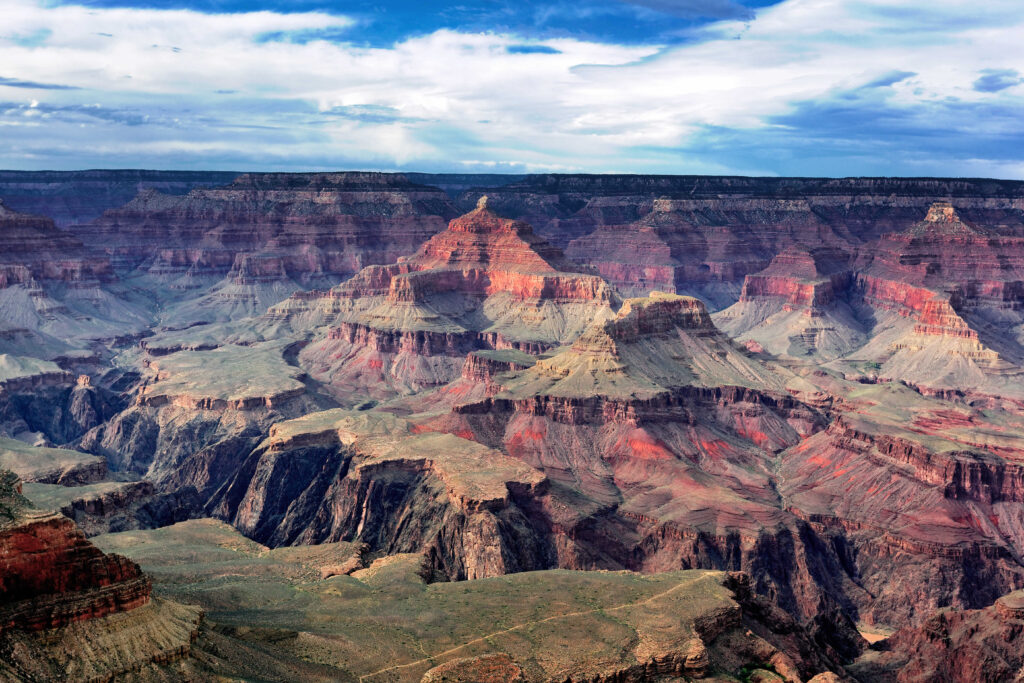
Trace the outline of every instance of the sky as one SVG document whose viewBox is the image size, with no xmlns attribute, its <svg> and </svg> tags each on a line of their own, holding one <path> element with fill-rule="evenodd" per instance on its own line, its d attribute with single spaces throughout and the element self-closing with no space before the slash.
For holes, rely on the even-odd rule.
<svg viewBox="0 0 1024 683">
<path fill-rule="evenodd" d="M 398 0 L 78 0 L 0 0 L 0 169 L 137 168 L 300 171 L 346 169 L 513 173 L 558 172 L 780 175 L 970 176 L 1024 179 L 1024 2 L 1020 0 Z"/>
</svg>

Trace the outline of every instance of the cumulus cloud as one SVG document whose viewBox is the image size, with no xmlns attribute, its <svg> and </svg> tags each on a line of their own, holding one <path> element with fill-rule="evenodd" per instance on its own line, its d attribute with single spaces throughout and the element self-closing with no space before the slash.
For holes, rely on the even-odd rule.
<svg viewBox="0 0 1024 683">
<path fill-rule="evenodd" d="M 1018 0 L 934 0 L 926 4 L 892 0 L 788 0 L 750 15 L 732 10 L 733 0 L 637 0 L 649 8 L 678 12 L 717 7 L 722 20 L 703 27 L 681 45 L 621 45 L 569 38 L 538 39 L 510 33 L 437 30 L 383 47 L 367 47 L 359 32 L 373 29 L 349 18 L 320 12 L 215 14 L 182 10 L 100 9 L 27 0 L 0 0 L 0 13 L 7 24 L 0 38 L 0 60 L 19 83 L 58 84 L 79 89 L 34 91 L 40 113 L 27 116 L 8 103 L 0 125 L 24 127 L 21 135 L 0 137 L 0 165 L 63 167 L 108 165 L 255 168 L 409 168 L 425 170 L 583 170 L 599 172 L 902 173 L 977 174 L 988 162 L 994 176 L 1024 169 L 1024 101 L 1016 88 L 1024 63 L 1019 37 L 1024 28 Z M 8 36 L 43 36 L 29 43 Z"/>
</svg>

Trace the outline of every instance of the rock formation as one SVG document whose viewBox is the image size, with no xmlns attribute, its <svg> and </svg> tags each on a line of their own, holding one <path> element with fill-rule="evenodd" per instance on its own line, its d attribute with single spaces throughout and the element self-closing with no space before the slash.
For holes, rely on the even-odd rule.
<svg viewBox="0 0 1024 683">
<path fill-rule="evenodd" d="M 106 549 L 130 549 L 170 596 L 191 595 L 217 616 L 202 623 L 196 611 L 150 599 L 144 606 L 106 601 L 112 612 L 34 632 L 24 625 L 0 636 L 0 655 L 23 677 L 47 678 L 74 661 L 86 628 L 111 657 L 87 658 L 81 677 L 103 678 L 117 660 L 162 678 L 474 680 L 622 680 L 705 675 L 748 680 L 847 680 L 840 659 L 881 680 L 1000 679 L 1015 671 L 1016 593 L 1024 587 L 1024 185 L 1000 181 L 535 176 L 517 179 L 405 177 L 385 174 L 266 174 L 179 196 L 150 191 L 69 234 L 43 219 L 5 213 L 11 252 L 1 259 L 0 353 L 0 466 L 18 471 L 31 501 L 79 522 L 11 503 L 13 529 L 36 525 L 72 555 L 85 552 L 106 587 L 130 583 L 138 569 L 92 551 L 81 530 Z M 24 614 L 50 611 L 51 598 L 26 597 Z M 145 646 L 116 649 L 121 623 Z M 869 650 L 856 631 L 895 636 Z M 645 296 L 621 300 L 614 287 Z M 467 190 L 477 180 L 494 191 Z"/>
<path fill-rule="evenodd" d="M 1019 679 L 1024 663 L 1024 651 L 1021 647 L 1021 639 L 1024 635 L 1024 592 L 1018 591 L 1001 597 L 985 609 L 960 611 L 947 609 L 935 612 L 920 626 L 903 628 L 858 662 L 854 670 L 860 680 L 907 683 L 921 683 L 940 680 L 954 683 L 1010 681 Z"/>
<path fill-rule="evenodd" d="M 0 195 L 12 209 L 18 212 L 48 216 L 60 227 L 84 224 L 100 216 L 104 211 L 122 206 L 144 189 L 154 189 L 166 194 L 179 195 L 197 187 L 212 187 L 229 183 L 239 174 L 228 172 L 150 171 L 146 170 L 90 170 L 65 172 L 53 171 L 32 172 L 18 171 L 0 171 Z"/>
<path fill-rule="evenodd" d="M 214 510 L 251 537 L 270 545 L 348 541 L 365 543 L 371 551 L 391 553 L 416 552 L 428 555 L 431 570 L 453 580 L 479 578 L 548 567 L 553 564 L 544 535 L 528 517 L 528 508 L 547 491 L 544 476 L 519 461 L 474 442 L 446 434 L 418 433 L 411 424 L 390 415 L 334 410 L 276 424 L 268 437 L 242 464 Z M 275 484 L 287 480 L 286 488 Z"/>
<path fill-rule="evenodd" d="M 925 178 L 778 178 L 627 175 L 538 174 L 501 186 L 465 192 L 460 198 L 460 205 L 467 208 L 482 194 L 488 194 L 497 212 L 530 222 L 556 245 L 565 247 L 571 240 L 584 237 L 598 228 L 617 226 L 625 241 L 633 230 L 631 225 L 651 212 L 657 199 L 690 200 L 718 219 L 707 224 L 728 227 L 731 222 L 724 220 L 736 207 L 750 206 L 752 198 L 761 202 L 762 210 L 790 211 L 793 200 L 805 200 L 806 219 L 831 226 L 839 235 L 857 242 L 872 240 L 886 233 L 902 231 L 918 221 L 933 202 L 952 199 L 968 222 L 999 227 L 1007 233 L 1024 225 L 1024 185 L 1019 181 Z"/>
<path fill-rule="evenodd" d="M 746 276 L 738 302 L 715 316 L 716 324 L 725 332 L 741 341 L 754 341 L 762 352 L 799 358 L 809 356 L 824 360 L 841 357 L 862 346 L 866 340 L 865 326 L 845 299 L 852 277 L 847 255 L 841 251 L 825 248 L 808 249 L 794 246 L 780 252 L 764 270 Z"/>
<path fill-rule="evenodd" d="M 149 189 L 121 208 L 108 210 L 96 221 L 73 228 L 82 240 L 109 253 L 118 272 L 144 275 L 138 283 L 169 303 L 161 322 L 175 326 L 243 317 L 260 313 L 296 290 L 330 286 L 370 264 L 390 263 L 417 248 L 455 214 L 448 197 L 439 189 L 413 184 L 398 174 L 341 173 L 333 174 L 245 174 L 224 187 L 194 190 L 183 196 L 168 195 Z"/>
<path fill-rule="evenodd" d="M 112 337 L 140 329 L 149 317 L 134 303 L 117 298 L 107 286 L 115 280 L 110 261 L 103 255 L 86 249 L 76 237 L 57 228 L 51 219 L 12 211 L 0 203 L 0 350 L 25 355 L 53 357 L 90 339 Z"/>
<path fill-rule="evenodd" d="M 134 403 L 93 429 L 75 443 L 84 450 L 104 456 L 114 470 L 123 470 L 151 479 L 166 491 L 192 486 L 204 497 L 231 477 L 240 459 L 261 440 L 273 423 L 321 408 L 321 402 L 307 391 L 304 372 L 286 362 L 285 353 L 292 344 L 286 341 L 247 346 L 228 345 L 207 351 L 183 351 L 144 360 L 144 374 L 133 390 Z"/>
<path fill-rule="evenodd" d="M 201 610 L 151 599 L 151 583 L 136 564 L 122 556 L 104 553 L 89 542 L 70 520 L 58 514 L 32 510 L 20 493 L 21 484 L 11 473 L 0 470 L 0 621 L 0 677 L 9 680 L 106 680 L 118 675 L 149 671 L 184 658 L 198 632 Z"/>
<path fill-rule="evenodd" d="M 489 211 L 484 197 L 474 211 L 450 222 L 449 229 L 431 238 L 413 255 L 389 266 L 370 266 L 345 283 L 325 293 L 298 295 L 267 313 L 269 318 L 288 318 L 307 326 L 314 322 L 328 326 L 327 337 L 315 340 L 300 353 L 300 363 L 338 394 L 354 392 L 380 397 L 443 385 L 459 376 L 467 353 L 481 349 L 515 349 L 534 354 L 574 339 L 592 321 L 609 316 L 619 299 L 605 281 L 566 260 L 560 251 L 535 235 L 528 224 L 504 219 Z"/>
</svg>

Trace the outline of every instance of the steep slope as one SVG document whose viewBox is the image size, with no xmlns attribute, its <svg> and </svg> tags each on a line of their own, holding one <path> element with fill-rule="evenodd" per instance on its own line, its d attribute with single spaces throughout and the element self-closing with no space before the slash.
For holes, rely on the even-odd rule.
<svg viewBox="0 0 1024 683">
<path fill-rule="evenodd" d="M 133 360 L 142 366 L 143 375 L 129 391 L 135 402 L 86 434 L 76 442 L 81 449 L 104 456 L 114 470 L 127 471 L 154 481 L 163 492 L 185 487 L 197 488 L 203 500 L 233 474 L 240 460 L 264 437 L 273 423 L 326 407 L 307 391 L 305 372 L 289 364 L 284 356 L 292 343 L 285 341 L 246 346 L 228 345 L 207 351 L 183 351 L 155 358 L 143 357 Z"/>
<path fill-rule="evenodd" d="M 777 372 L 746 356 L 714 327 L 704 306 L 697 299 L 657 293 L 648 298 L 627 300 L 615 318 L 595 324 L 570 346 L 524 370 L 500 377 L 503 389 L 491 397 L 454 405 L 451 413 L 428 413 L 410 418 L 427 428 L 465 435 L 504 452 L 543 472 L 551 482 L 550 499 L 543 508 L 553 534 L 558 566 L 581 569 L 624 568 L 653 572 L 689 567 L 740 569 L 751 572 L 755 587 L 793 613 L 818 622 L 823 637 L 854 653 L 857 640 L 836 605 L 852 606 L 849 594 L 860 590 L 842 570 L 840 558 L 824 547 L 809 528 L 780 505 L 772 470 L 775 455 L 824 427 L 824 418 L 817 411 L 791 398 Z"/>
<path fill-rule="evenodd" d="M 528 516 L 529 509 L 545 492 L 548 484 L 542 475 L 523 463 L 477 443 L 446 434 L 418 433 L 410 423 L 387 414 L 334 410 L 276 424 L 268 436 L 239 467 L 236 475 L 218 498 L 214 511 L 254 539 L 272 545 L 350 541 L 365 543 L 371 552 L 418 552 L 428 555 L 432 571 L 451 579 L 477 578 L 552 566 L 550 551 L 542 530 Z"/>
<path fill-rule="evenodd" d="M 0 436 L 16 437 L 28 443 L 43 445 L 68 443 L 110 418 L 122 407 L 120 397 L 108 389 L 93 385 L 88 375 L 77 376 L 62 369 L 56 363 L 29 357 L 0 354 Z"/>
<path fill-rule="evenodd" d="M 739 302 L 716 315 L 718 325 L 750 346 L 790 360 L 823 362 L 852 376 L 907 382 L 927 392 L 961 391 L 1020 400 L 1024 360 L 1020 293 L 1024 279 L 1024 237 L 967 224 L 950 202 L 934 202 L 924 218 L 902 232 L 888 234 L 859 248 L 852 262 L 835 250 L 791 248 L 780 254 L 765 271 L 747 276 Z"/>
<path fill-rule="evenodd" d="M 333 174 L 245 174 L 229 185 L 212 189 L 196 189 L 183 196 L 170 196 L 149 189 L 121 208 L 109 210 L 93 222 L 73 228 L 82 241 L 107 251 L 119 273 L 136 275 L 132 282 L 151 291 L 163 304 L 162 323 L 176 326 L 256 315 L 296 290 L 333 285 L 369 264 L 394 262 L 401 254 L 411 253 L 455 214 L 446 195 L 436 188 L 413 184 L 400 175 L 373 173 L 341 173 Z"/>
<path fill-rule="evenodd" d="M 918 627 L 905 627 L 888 639 L 878 650 L 867 653 L 852 669 L 860 680 L 907 683 L 922 683 L 941 680 L 953 683 L 995 683 L 1003 681 L 1019 680 L 1024 669 L 1024 648 L 1020 647 L 1024 630 L 1024 590 L 1000 597 L 993 605 L 983 609 L 962 611 L 942 610 L 931 615 L 927 621 Z"/>
<path fill-rule="evenodd" d="M 847 254 L 834 249 L 793 246 L 778 254 L 764 270 L 746 276 L 738 303 L 714 315 L 716 325 L 732 337 L 772 354 L 799 358 L 811 356 L 816 359 L 829 360 L 843 356 L 863 345 L 866 340 L 865 324 L 858 319 L 846 298 L 852 277 Z"/>
<path fill-rule="evenodd" d="M 1000 594 L 1024 586 L 1022 518 L 1024 502 L 1021 492 L 1024 458 L 1020 416 L 962 406 L 923 396 L 900 383 L 869 385 L 847 383 L 823 373 L 805 378 L 831 395 L 836 417 L 827 429 L 782 452 L 776 464 L 777 489 L 787 510 L 807 521 L 832 547 L 849 548 L 850 573 L 865 592 L 854 595 L 860 621 L 894 627 L 923 620 L 931 610 L 941 607 L 975 608 L 987 605 Z"/>
<path fill-rule="evenodd" d="M 135 301 L 119 296 L 110 262 L 104 255 L 87 250 L 74 236 L 57 228 L 51 219 L 17 213 L 5 207 L 0 200 L 0 351 L 54 357 L 70 348 L 83 346 L 89 339 L 110 338 L 139 331 L 145 324 L 149 316 Z"/>
<path fill-rule="evenodd" d="M 451 222 L 448 229 L 430 239 L 413 255 L 389 266 L 371 266 L 330 292 L 294 297 L 268 312 L 268 321 L 287 320 L 293 327 L 330 326 L 325 338 L 314 340 L 300 355 L 300 363 L 339 394 L 360 393 L 378 397 L 406 393 L 445 384 L 459 375 L 467 352 L 480 349 L 517 349 L 534 354 L 574 339 L 591 321 L 608 317 L 619 300 L 612 289 L 599 277 L 585 272 L 564 258 L 560 251 L 535 235 L 527 224 L 499 218 L 487 208 L 485 198 L 476 210 Z"/>
<path fill-rule="evenodd" d="M 733 199 L 728 200 L 656 199 L 650 213 L 628 226 L 604 226 L 570 243 L 567 253 L 580 262 L 594 264 L 604 277 L 627 292 L 645 293 L 657 289 L 699 296 L 715 307 L 720 308 L 733 302 L 745 275 L 762 270 L 782 249 L 799 244 L 817 244 L 834 247 L 848 246 L 852 237 L 835 230 L 816 215 L 806 199 Z"/>
<path fill-rule="evenodd" d="M 0 676 L 7 680 L 101 680 L 132 672 L 155 673 L 156 666 L 169 664 L 187 655 L 198 628 L 201 610 L 151 599 L 151 583 L 135 563 L 119 555 L 105 554 L 88 541 L 70 520 L 60 515 L 32 510 L 20 494 L 20 482 L 8 472 L 0 471 L 0 603 Z"/>
<path fill-rule="evenodd" d="M 1021 399 L 1024 351 L 1016 329 L 1024 322 L 1019 313 L 1024 279 L 1024 238 L 1000 235 L 964 223 L 951 204 L 939 202 L 931 207 L 926 218 L 905 231 L 887 236 L 863 248 L 856 264 L 855 294 L 874 322 L 871 341 L 850 358 L 879 362 L 878 377 L 900 379 L 932 390 L 962 390 Z"/>
</svg>

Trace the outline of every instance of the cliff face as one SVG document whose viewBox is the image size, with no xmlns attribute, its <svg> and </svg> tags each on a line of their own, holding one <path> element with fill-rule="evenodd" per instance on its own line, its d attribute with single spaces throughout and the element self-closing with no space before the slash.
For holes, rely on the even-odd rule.
<svg viewBox="0 0 1024 683">
<path fill-rule="evenodd" d="M 119 676 L 137 676 L 149 680 L 175 680 L 187 678 L 165 668 L 180 666 L 188 659 L 193 641 L 198 637 L 202 610 L 151 598 L 151 583 L 135 562 L 117 554 L 105 554 L 86 539 L 72 521 L 60 515 L 31 509 L 20 493 L 21 483 L 8 472 L 0 470 L 0 667 L 0 678 L 7 680 L 111 680 Z"/>
<path fill-rule="evenodd" d="M 179 293 L 165 321 L 178 325 L 198 321 L 222 320 L 257 314 L 298 289 L 334 284 L 369 264 L 394 262 L 400 255 L 412 252 L 431 235 L 443 229 L 445 221 L 455 213 L 446 195 L 439 189 L 410 183 L 403 175 L 341 172 L 337 174 L 247 174 L 220 188 L 194 190 L 183 196 L 167 195 L 148 189 L 123 207 L 108 211 L 91 223 L 74 227 L 76 234 L 87 243 L 107 252 L 120 272 L 145 273 L 157 295 L 168 298 L 161 290 L 168 288 Z"/>
<path fill-rule="evenodd" d="M 1024 225 L 1024 197 L 1019 183 L 973 180 L 849 178 L 843 179 L 797 179 L 643 176 L 530 176 L 521 181 L 486 191 L 497 211 L 529 222 L 578 262 L 590 263 L 627 295 L 659 290 L 698 295 L 720 309 L 735 302 L 745 276 L 766 267 L 773 257 L 790 246 L 820 244 L 852 250 L 887 233 L 903 231 L 919 222 L 933 202 L 951 199 L 965 221 L 994 227 L 999 235 L 1010 235 Z M 483 190 L 466 192 L 459 201 L 467 207 Z"/>
<path fill-rule="evenodd" d="M 0 507 L 0 564 L 4 569 L 0 583 L 0 634 L 11 629 L 36 630 L 59 628 L 75 622 L 131 610 L 149 602 L 150 584 L 135 563 L 116 555 L 106 555 L 92 545 L 70 520 L 59 515 L 31 510 L 20 494 L 21 483 L 7 471 L 0 471 Z"/>
<path fill-rule="evenodd" d="M 268 545 L 353 541 L 366 544 L 371 552 L 426 554 L 432 571 L 455 581 L 551 567 L 554 559 L 542 530 L 528 512 L 546 492 L 547 482 L 539 472 L 503 454 L 455 436 L 417 432 L 412 425 L 392 416 L 335 411 L 313 414 L 274 426 L 269 436 L 240 466 L 237 474 L 216 501 L 215 511 L 248 535 Z"/>
<path fill-rule="evenodd" d="M 209 351 L 183 351 L 144 360 L 144 375 L 129 391 L 135 402 L 83 435 L 75 444 L 84 450 L 104 456 L 113 469 L 147 476 L 167 492 L 182 487 L 195 487 L 203 500 L 232 475 L 240 459 L 264 437 L 273 423 L 319 409 L 321 400 L 307 390 L 305 373 L 289 364 L 283 356 L 291 344 L 286 341 L 249 346 L 226 345 Z"/>
<path fill-rule="evenodd" d="M 739 302 L 716 315 L 716 322 L 733 336 L 771 354 L 797 359 L 809 357 L 831 362 L 852 377 L 870 368 L 869 377 L 886 381 L 903 381 L 930 392 L 955 390 L 1019 399 L 1019 378 L 1024 375 L 1024 358 L 1019 331 L 1021 322 L 1020 283 L 1024 274 L 1024 242 L 1003 227 L 978 227 L 967 222 L 950 202 L 935 202 L 922 220 L 906 229 L 862 245 L 852 257 L 827 249 L 783 251 L 766 270 L 746 276 Z"/>
<path fill-rule="evenodd" d="M 1024 593 L 1019 591 L 1000 597 L 988 608 L 973 610 L 943 610 L 932 614 L 921 626 L 904 628 L 898 631 L 875 651 L 867 654 L 852 668 L 862 680 L 897 681 L 905 683 L 941 680 L 957 683 L 972 681 L 1008 681 L 1018 677 L 1024 662 L 1020 645 L 1024 632 Z"/>
<path fill-rule="evenodd" d="M 227 186 L 176 196 L 146 191 L 129 205 L 75 230 L 103 251 L 106 270 L 48 255 L 51 241 L 62 254 L 96 253 L 44 220 L 13 216 L 10 267 L 0 264 L 0 467 L 14 467 L 90 534 L 171 523 L 201 512 L 229 522 L 262 547 L 252 576 L 264 576 L 284 557 L 326 557 L 332 547 L 352 550 L 352 557 L 320 566 L 305 563 L 298 576 L 323 576 L 312 590 L 325 599 L 382 604 L 388 590 L 406 597 L 444 592 L 395 575 L 398 565 L 416 564 L 418 575 L 459 583 L 513 586 L 512 574 L 556 570 L 614 570 L 660 575 L 691 568 L 746 572 L 750 595 L 759 594 L 798 621 L 822 651 L 853 659 L 865 646 L 852 624 L 887 630 L 931 623 L 933 609 L 984 610 L 1001 595 L 1024 586 L 1024 260 L 1021 184 L 926 180 L 603 177 L 531 177 L 498 188 L 463 217 L 453 207 L 478 199 L 473 192 L 448 198 L 472 181 L 452 181 L 447 193 L 384 174 L 246 175 Z M 649 632 L 628 633 L 616 655 L 543 669 L 593 681 L 711 672 L 742 678 L 742 664 L 762 666 L 778 654 L 732 630 L 766 625 L 744 611 L 725 632 L 739 659 L 713 637 L 650 645 Z M 89 554 L 88 544 L 56 516 L 24 516 L 30 529 L 10 542 L 9 553 L 25 563 L 31 537 L 69 550 L 51 562 L 86 577 L 95 565 L 97 604 L 32 599 L 23 624 L 48 622 L 53 614 L 73 616 L 59 629 L 121 616 L 161 612 L 157 602 L 133 606 L 131 566 Z M 244 653 L 256 659 L 230 671 L 258 678 L 259 668 L 339 677 L 329 657 L 358 660 L 310 636 L 289 597 L 272 616 L 198 637 L 211 652 Z M 462 641 L 447 632 L 408 654 L 408 671 L 439 677 L 533 672 L 531 660 L 461 648 Z M 962 664 L 930 670 L 923 657 L 907 669 L 926 676 L 989 676 L 985 657 L 942 649 L 961 638 L 973 639 L 974 622 L 949 617 L 944 637 L 926 645 L 927 634 L 906 635 L 892 641 Z M 61 596 L 92 592 L 55 572 L 19 565 L 19 575 L 63 585 Z M 797 670 L 779 658 L 775 671 L 795 681 L 833 666 Z M 390 677 L 377 649 L 359 675 Z M 179 615 L 173 633 L 195 633 L 197 616 Z M 621 301 L 612 280 L 627 291 L 670 290 Z M 147 477 L 136 483 L 103 481 L 112 471 Z M 165 326 L 128 340 L 116 330 Z M 257 613 L 274 595 L 252 598 Z"/>
<path fill-rule="evenodd" d="M 92 170 L 63 172 L 44 171 L 40 172 L 0 171 L 0 195 L 13 210 L 24 213 L 48 216 L 61 227 L 83 224 L 100 216 L 104 211 L 122 206 L 144 189 L 154 189 L 166 194 L 180 195 L 196 187 L 211 187 L 229 183 L 239 174 L 227 172 L 152 171 L 138 170 Z"/>
<path fill-rule="evenodd" d="M 338 395 L 355 391 L 379 397 L 408 393 L 448 383 L 458 377 L 466 354 L 472 350 L 515 349 L 534 354 L 573 339 L 593 320 L 609 316 L 619 299 L 605 281 L 566 260 L 561 251 L 535 235 L 528 224 L 497 217 L 482 200 L 478 209 L 450 222 L 449 229 L 431 238 L 419 251 L 391 266 L 370 266 L 337 288 L 318 296 L 299 295 L 270 311 L 267 317 L 291 320 L 294 326 L 311 317 L 329 326 L 325 339 L 314 340 L 300 355 L 300 363 Z"/>
</svg>

